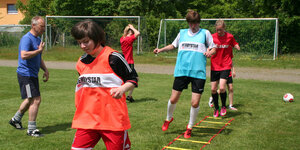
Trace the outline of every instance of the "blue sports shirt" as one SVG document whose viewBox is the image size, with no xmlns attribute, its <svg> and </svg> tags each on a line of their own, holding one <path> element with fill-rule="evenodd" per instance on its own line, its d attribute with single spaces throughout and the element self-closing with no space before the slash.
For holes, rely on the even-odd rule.
<svg viewBox="0 0 300 150">
<path fill-rule="evenodd" d="M 206 79 L 206 56 L 202 53 L 206 52 L 206 29 L 200 29 L 200 31 L 196 34 L 192 36 L 191 37 L 188 33 L 188 29 L 181 29 L 179 34 L 180 34 L 179 44 L 178 49 L 178 53 L 174 72 L 174 76 L 177 77 L 185 76 L 190 77 L 201 79 Z"/>
<path fill-rule="evenodd" d="M 37 50 L 41 40 L 39 37 L 36 37 L 29 32 L 28 32 L 21 38 L 19 46 L 18 64 L 17 73 L 23 76 L 38 77 L 38 73 L 40 68 L 41 60 L 41 54 L 39 54 L 32 58 L 25 60 L 24 61 L 21 57 L 21 51 L 32 51 Z"/>
</svg>

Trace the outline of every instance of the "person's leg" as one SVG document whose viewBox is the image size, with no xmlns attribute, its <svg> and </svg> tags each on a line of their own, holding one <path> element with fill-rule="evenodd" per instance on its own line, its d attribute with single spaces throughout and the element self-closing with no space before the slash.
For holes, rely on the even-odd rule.
<svg viewBox="0 0 300 150">
<path fill-rule="evenodd" d="M 220 95 L 222 104 L 222 108 L 225 107 L 226 107 L 226 101 L 227 95 L 226 91 L 227 79 L 225 79 L 221 78 L 220 81 Z"/>
<path fill-rule="evenodd" d="M 30 99 L 30 103 L 28 111 L 29 115 L 28 124 L 28 130 L 29 132 L 37 129 L 36 124 L 36 120 L 38 112 L 39 106 L 41 102 L 41 97 L 39 96 L 37 97 L 33 97 L 35 98 Z"/>
<path fill-rule="evenodd" d="M 123 131 L 111 131 L 103 130 L 101 131 L 100 131 L 102 138 L 105 144 L 107 150 L 130 150 L 131 146 L 131 143 L 128 135 L 128 131 L 127 130 Z"/>
<path fill-rule="evenodd" d="M 219 95 L 217 91 L 218 89 L 218 87 L 219 81 L 214 81 L 212 82 L 211 83 L 211 92 L 215 108 L 215 110 L 218 110 L 219 108 L 218 99 Z"/>
<path fill-rule="evenodd" d="M 199 105 L 201 97 L 202 92 L 203 94 L 205 82 L 207 80 L 191 78 L 192 86 L 192 95 L 191 100 L 190 117 L 189 122 L 187 126 L 187 129 L 184 135 L 185 138 L 190 138 L 191 136 L 191 132 L 197 118 L 200 106 Z"/>
<path fill-rule="evenodd" d="M 180 91 L 172 90 L 172 93 L 170 98 L 168 102 L 167 112 L 167 116 L 166 120 L 169 121 L 173 118 L 173 114 L 176 107 L 176 104 L 179 100 L 180 96 L 182 92 Z"/>
<path fill-rule="evenodd" d="M 197 93 L 192 93 L 191 103 L 190 116 L 188 127 L 189 128 L 191 129 L 193 127 L 197 117 L 199 110 L 200 106 L 199 108 L 199 103 L 201 98 L 201 94 Z"/>
<path fill-rule="evenodd" d="M 229 109 L 234 110 L 238 110 L 234 107 L 233 106 L 234 92 L 233 87 L 233 83 L 229 83 L 231 84 L 228 84 L 228 90 L 229 104 Z"/>
<path fill-rule="evenodd" d="M 189 83 L 188 79 L 185 77 L 175 77 L 173 85 L 172 93 L 168 102 L 167 112 L 167 116 L 162 127 L 162 130 L 165 131 L 168 129 L 169 125 L 173 120 L 173 114 L 176 107 L 176 103 L 178 102 L 183 89 L 187 88 L 187 86 Z"/>
<path fill-rule="evenodd" d="M 82 149 L 87 150 L 92 150 L 98 142 L 99 141 L 101 137 L 100 133 L 97 132 L 100 132 L 96 130 L 82 129 L 77 129 L 73 140 L 72 147 L 71 149 L 74 150 Z"/>
<path fill-rule="evenodd" d="M 226 104 L 227 94 L 226 90 L 227 82 L 228 79 L 230 74 L 230 70 L 223 70 L 225 71 L 221 71 L 220 78 L 220 95 L 222 103 L 221 113 L 220 114 L 221 116 L 225 116 L 227 112 L 226 109 Z"/>
<path fill-rule="evenodd" d="M 28 109 L 30 105 L 30 101 L 28 97 L 27 99 L 24 99 L 15 115 L 14 115 L 13 119 L 15 120 L 13 121 L 21 122 L 21 120 L 23 116 Z"/>
</svg>

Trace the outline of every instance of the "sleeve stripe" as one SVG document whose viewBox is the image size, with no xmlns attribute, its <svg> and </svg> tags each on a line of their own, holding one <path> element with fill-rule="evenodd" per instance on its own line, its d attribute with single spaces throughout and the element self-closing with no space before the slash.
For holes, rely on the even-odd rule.
<svg viewBox="0 0 300 150">
<path fill-rule="evenodd" d="M 121 59 L 119 60 L 123 60 L 122 61 L 127 68 L 130 73 L 132 72 L 132 70 L 125 59 L 120 53 L 114 52 L 113 51 L 112 55 L 117 56 L 119 58 Z"/>
</svg>

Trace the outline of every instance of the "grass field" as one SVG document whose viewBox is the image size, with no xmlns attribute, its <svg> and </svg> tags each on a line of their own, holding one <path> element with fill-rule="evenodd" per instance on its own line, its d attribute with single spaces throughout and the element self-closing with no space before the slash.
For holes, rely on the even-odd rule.
<svg viewBox="0 0 300 150">
<path fill-rule="evenodd" d="M 291 54 L 279 55 L 276 60 L 268 60 L 257 58 L 251 54 L 247 54 L 240 52 L 235 52 L 233 61 L 234 61 L 235 66 L 240 67 L 248 67 L 271 68 L 279 68 L 284 69 L 289 68 L 300 69 L 300 54 Z M 138 55 L 134 52 L 134 59 L 136 64 L 153 64 L 170 65 L 174 65 L 176 61 L 176 49 L 172 52 L 167 52 L 161 53 L 156 56 L 152 53 L 152 50 L 148 50 Z M 77 61 L 79 57 L 83 54 L 82 50 L 78 47 L 71 47 L 67 48 L 59 47 L 53 47 L 53 48 L 43 52 L 43 56 L 44 60 L 49 61 Z M 12 47 L 10 48 L 0 48 L 0 59 L 12 59 L 17 60 L 18 56 L 18 47 Z M 206 64 L 210 65 L 210 59 L 207 59 L 208 63 Z M 273 58 L 270 55 L 269 58 Z"/>
<path fill-rule="evenodd" d="M 283 149 L 288 150 L 295 149 L 299 149 L 300 134 L 300 116 L 298 113 L 300 109 L 300 88 L 299 84 L 236 79 L 234 80 L 235 90 L 235 105 L 239 110 L 235 112 L 229 110 L 227 116 L 219 120 L 224 122 L 234 118 L 231 125 L 226 127 L 226 129 L 213 139 L 211 144 L 206 146 L 204 149 L 222 150 L 227 149 L 238 150 L 259 149 Z M 56 70 L 50 69 L 50 80 L 46 83 L 40 82 L 40 86 L 42 97 L 42 101 L 39 112 L 37 122 L 38 127 L 45 136 L 41 138 L 30 137 L 25 134 L 26 130 L 17 130 L 11 127 L 8 122 L 14 114 L 21 103 L 15 68 L 11 67 L 0 67 L 1 74 L 0 79 L 3 86 L 0 87 L 0 149 L 57 150 L 70 149 L 75 130 L 70 128 L 75 109 L 74 104 L 74 92 L 76 81 L 78 76 L 76 70 Z M 134 92 L 135 103 L 127 103 L 132 127 L 129 131 L 129 134 L 133 150 L 157 150 L 161 149 L 184 131 L 189 118 L 191 88 L 184 91 L 176 108 L 174 115 L 174 120 L 170 126 L 169 130 L 165 132 L 161 131 L 161 126 L 166 116 L 167 101 L 170 95 L 173 79 L 172 75 L 144 74 L 140 73 L 140 79 L 139 86 Z M 197 122 L 207 116 L 212 116 L 213 111 L 207 104 L 210 93 L 210 86 L 208 78 L 200 105 L 200 109 Z M 218 130 L 209 128 L 199 129 L 194 128 L 192 135 L 191 140 L 202 141 L 208 141 Z M 177 141 L 170 146 L 192 149 L 200 149 L 203 144 L 189 143 Z M 292 93 L 295 98 L 295 102 L 291 103 L 284 103 L 281 98 L 286 91 Z M 23 125 L 27 129 L 28 112 L 23 117 Z M 101 150 L 105 149 L 103 142 L 101 140 L 95 148 Z M 202 123 L 199 125 L 217 126 Z"/>
</svg>

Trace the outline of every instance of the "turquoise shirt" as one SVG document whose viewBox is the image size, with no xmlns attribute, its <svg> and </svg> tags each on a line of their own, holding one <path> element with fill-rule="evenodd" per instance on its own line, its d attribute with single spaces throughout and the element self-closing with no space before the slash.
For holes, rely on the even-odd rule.
<svg viewBox="0 0 300 150">
<path fill-rule="evenodd" d="M 190 36 L 188 33 L 188 29 L 181 29 L 180 32 L 180 37 L 179 42 L 177 59 L 175 68 L 174 73 L 174 77 L 180 77 L 184 76 L 206 80 L 206 56 L 202 53 L 206 52 L 206 48 L 207 49 L 205 44 L 206 40 L 206 29 L 200 29 L 196 35 Z"/>
</svg>

